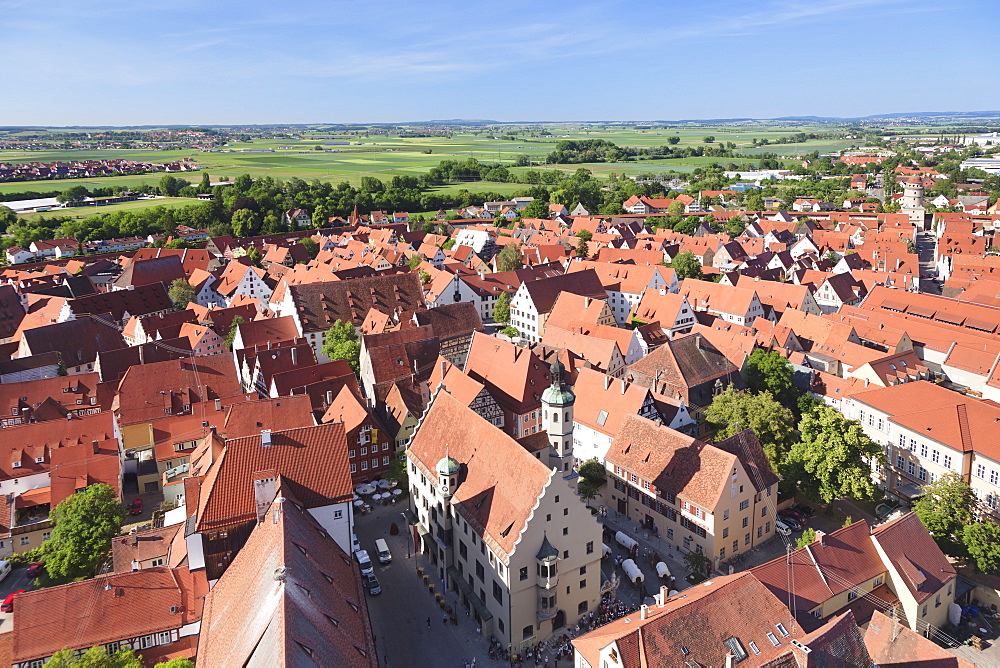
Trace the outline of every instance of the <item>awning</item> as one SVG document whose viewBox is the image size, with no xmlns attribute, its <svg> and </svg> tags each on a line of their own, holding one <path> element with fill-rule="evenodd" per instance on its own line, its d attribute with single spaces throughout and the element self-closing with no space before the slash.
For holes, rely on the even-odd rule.
<svg viewBox="0 0 1000 668">
<path fill-rule="evenodd" d="M 402 513 L 407 523 L 411 525 L 418 524 L 419 520 L 413 511 L 409 507 Z"/>
<path fill-rule="evenodd" d="M 925 494 L 924 490 L 915 484 L 911 483 L 894 488 L 895 492 L 900 496 L 912 501 L 921 497 Z"/>
<path fill-rule="evenodd" d="M 955 325 L 961 325 L 966 317 L 959 314 L 938 313 L 936 319 L 938 321 Z"/>
<path fill-rule="evenodd" d="M 423 524 L 419 522 L 415 524 L 418 534 L 422 537 L 429 535 L 429 531 Z"/>
<path fill-rule="evenodd" d="M 490 620 L 494 617 L 485 604 L 475 593 L 473 589 L 463 577 L 456 567 L 450 566 L 447 570 L 447 574 L 469 601 L 483 622 Z"/>
<path fill-rule="evenodd" d="M 44 487 L 31 490 L 20 495 L 15 500 L 15 508 L 23 508 L 51 503 L 51 487 Z"/>
<path fill-rule="evenodd" d="M 965 323 L 966 327 L 988 332 L 994 332 L 997 328 L 997 323 L 983 320 L 979 320 L 974 318 L 966 318 Z"/>
<path fill-rule="evenodd" d="M 905 312 L 907 308 L 907 305 L 902 303 L 890 300 L 886 300 L 881 304 L 882 308 L 894 311 Z"/>
</svg>

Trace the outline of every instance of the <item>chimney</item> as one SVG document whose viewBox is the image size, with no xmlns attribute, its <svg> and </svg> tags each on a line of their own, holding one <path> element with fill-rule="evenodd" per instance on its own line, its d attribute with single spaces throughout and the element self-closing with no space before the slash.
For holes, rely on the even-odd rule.
<svg viewBox="0 0 1000 668">
<path fill-rule="evenodd" d="M 442 377 L 445 375 L 447 367 L 447 361 L 445 360 L 441 360 L 440 365 L 440 370 Z"/>
<path fill-rule="evenodd" d="M 261 431 L 261 447 L 270 447 L 272 444 L 272 433 L 270 429 L 266 429 Z"/>
<path fill-rule="evenodd" d="M 325 402 L 325 406 L 329 406 L 332 402 L 332 390 L 327 390 L 326 393 Z"/>
<path fill-rule="evenodd" d="M 131 570 L 134 572 L 139 570 L 139 562 L 136 560 L 132 560 L 131 565 Z"/>
<path fill-rule="evenodd" d="M 611 384 L 612 380 L 611 376 L 607 375 L 605 375 L 604 382 L 604 390 L 608 390 Z"/>
<path fill-rule="evenodd" d="M 648 606 L 644 604 L 640 606 L 640 620 L 646 620 L 648 615 Z"/>
<path fill-rule="evenodd" d="M 664 605 L 667 598 L 669 594 L 669 587 L 661 585 L 659 593 L 658 602 L 660 605 Z"/>
<path fill-rule="evenodd" d="M 95 439 L 92 442 L 93 453 L 96 455 L 99 454 L 99 441 Z"/>
<path fill-rule="evenodd" d="M 294 367 L 298 366 L 297 365 L 297 347 L 293 346 L 291 349 L 291 365 Z"/>
<path fill-rule="evenodd" d="M 215 410 L 217 411 L 221 411 L 222 409 L 221 399 L 217 397 L 214 401 L 215 405 Z"/>
<path fill-rule="evenodd" d="M 591 298 L 589 297 L 584 297 L 584 305 L 585 309 L 590 307 Z"/>
<path fill-rule="evenodd" d="M 726 668 L 734 668 L 735 664 L 735 655 L 731 652 L 727 652 L 726 657 Z"/>
<path fill-rule="evenodd" d="M 139 345 L 138 347 L 138 351 L 139 361 L 140 365 L 144 364 L 144 345 Z"/>
</svg>

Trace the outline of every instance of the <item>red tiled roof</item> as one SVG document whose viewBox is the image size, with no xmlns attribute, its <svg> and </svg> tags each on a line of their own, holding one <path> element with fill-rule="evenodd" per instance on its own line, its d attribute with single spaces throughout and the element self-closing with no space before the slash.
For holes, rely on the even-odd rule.
<svg viewBox="0 0 1000 668">
<path fill-rule="evenodd" d="M 346 434 L 342 424 L 324 424 L 271 433 L 271 446 L 263 446 L 261 434 L 228 440 L 224 454 L 213 466 L 213 473 L 205 483 L 210 486 L 202 492 L 202 507 L 198 519 L 198 530 L 227 526 L 254 518 L 256 514 L 252 481 L 258 473 L 268 472 L 270 477 L 280 474 L 302 503 L 311 508 L 350 498 L 353 494 L 349 470 Z"/>
</svg>

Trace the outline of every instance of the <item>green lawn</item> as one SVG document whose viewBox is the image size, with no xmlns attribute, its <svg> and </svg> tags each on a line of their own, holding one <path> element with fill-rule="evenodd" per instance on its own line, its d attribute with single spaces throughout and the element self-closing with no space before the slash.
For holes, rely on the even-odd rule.
<svg viewBox="0 0 1000 668">
<path fill-rule="evenodd" d="M 36 219 L 41 217 L 68 216 L 81 219 L 103 213 L 109 213 L 117 211 L 142 209 L 159 206 L 170 208 L 180 208 L 200 203 L 198 199 L 192 198 L 170 197 L 136 201 L 100 206 L 85 206 L 62 209 L 55 209 L 47 212 L 18 214 L 20 219 L 29 220 Z"/>
</svg>

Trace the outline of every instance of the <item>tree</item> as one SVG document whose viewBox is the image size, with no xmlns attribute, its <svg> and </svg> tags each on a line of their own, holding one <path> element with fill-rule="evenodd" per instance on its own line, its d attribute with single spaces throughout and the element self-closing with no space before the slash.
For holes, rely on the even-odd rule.
<svg viewBox="0 0 1000 668">
<path fill-rule="evenodd" d="M 400 489 L 407 490 L 408 486 L 407 458 L 401 449 L 392 459 L 388 468 L 384 474 L 384 478 L 391 482 L 395 482 Z"/>
<path fill-rule="evenodd" d="M 56 197 L 57 201 L 61 203 L 78 203 L 83 202 L 86 197 L 90 195 L 90 191 L 84 186 L 80 185 L 76 185 L 71 187 Z"/>
<path fill-rule="evenodd" d="M 703 275 L 701 264 L 691 251 L 684 251 L 677 255 L 670 264 L 679 279 L 691 278 L 702 279 Z"/>
<path fill-rule="evenodd" d="M 549 211 L 548 204 L 545 200 L 536 197 L 533 201 L 528 204 L 521 212 L 521 216 L 524 218 L 540 218 L 545 219 L 549 218 Z"/>
<path fill-rule="evenodd" d="M 246 208 L 240 208 L 232 214 L 231 223 L 233 231 L 233 235 L 238 238 L 252 236 L 258 231 L 258 222 L 257 215 L 253 210 Z"/>
<path fill-rule="evenodd" d="M 416 270 L 417 268 L 424 259 L 422 256 L 414 255 L 406 260 L 406 265 L 412 270 Z"/>
<path fill-rule="evenodd" d="M 576 248 L 575 253 L 577 257 L 585 259 L 589 257 L 590 253 L 590 250 L 588 242 L 585 239 L 581 238 Z"/>
<path fill-rule="evenodd" d="M 65 648 L 54 654 L 45 665 L 52 668 L 142 668 L 142 662 L 132 649 L 128 648 L 121 649 L 114 653 L 109 655 L 104 647 L 98 645 L 91 648 L 85 653 L 77 658 L 75 651 Z M 165 664 L 157 664 L 158 667 Z"/>
<path fill-rule="evenodd" d="M 497 299 L 493 312 L 493 318 L 496 323 L 503 325 L 507 325 L 510 320 L 510 294 L 503 291 Z"/>
<path fill-rule="evenodd" d="M 596 458 L 592 458 L 581 463 L 578 470 L 581 479 L 578 485 L 578 494 L 588 503 L 599 495 L 601 487 L 606 484 L 606 471 L 604 467 Z"/>
<path fill-rule="evenodd" d="M 360 368 L 360 344 L 357 340 L 357 336 L 353 324 L 348 321 L 337 320 L 324 334 L 324 341 L 321 350 L 330 360 L 347 360 L 354 371 L 358 372 Z"/>
<path fill-rule="evenodd" d="M 847 419 L 831 407 L 821 406 L 805 414 L 799 423 L 800 441 L 793 445 L 788 457 L 788 471 L 792 472 L 809 498 L 829 504 L 837 498 L 842 497 L 863 500 L 874 500 L 876 491 L 871 479 L 871 461 L 882 456 L 881 447 L 866 435 L 858 421 Z"/>
<path fill-rule="evenodd" d="M 980 572 L 988 574 L 993 574 L 1000 570 L 1000 525 L 992 521 L 969 523 L 963 527 L 962 538 L 966 549 Z"/>
<path fill-rule="evenodd" d="M 583 229 L 574 235 L 586 242 L 591 241 L 593 236 L 589 230 Z"/>
<path fill-rule="evenodd" d="M 800 549 L 813 542 L 817 539 L 816 533 L 813 528 L 806 528 L 796 542 L 796 549 Z"/>
<path fill-rule="evenodd" d="M 111 539 L 119 533 L 126 516 L 126 509 L 119 501 L 115 492 L 110 486 L 101 483 L 90 485 L 59 503 L 49 516 L 54 525 L 50 539 L 43 544 L 48 579 L 55 584 L 62 584 L 73 580 L 92 576 L 98 564 L 110 553 Z"/>
<path fill-rule="evenodd" d="M 305 247 L 307 251 L 310 258 L 314 260 L 317 256 L 319 251 L 319 247 L 317 243 L 312 239 L 308 237 L 303 238 L 298 240 L 298 243 Z"/>
<path fill-rule="evenodd" d="M 520 245 L 516 242 L 505 245 L 497 256 L 497 268 L 500 272 L 517 270 L 523 267 Z"/>
<path fill-rule="evenodd" d="M 772 467 L 777 471 L 792 448 L 795 441 L 795 418 L 791 411 L 776 401 L 768 391 L 755 394 L 738 390 L 730 385 L 725 391 L 715 397 L 704 415 L 715 432 L 716 441 L 730 437 L 746 429 L 753 429 Z"/>
<path fill-rule="evenodd" d="M 0 204 L 0 232 L 3 232 L 7 230 L 9 226 L 13 225 L 17 220 L 17 215 L 13 210 L 6 206 Z"/>
<path fill-rule="evenodd" d="M 430 274 L 423 270 L 419 270 L 419 276 L 420 282 L 425 285 L 431 282 L 432 278 Z"/>
<path fill-rule="evenodd" d="M 202 172 L 201 181 L 199 187 L 199 191 L 203 193 L 211 193 L 211 185 L 210 176 L 208 172 Z"/>
<path fill-rule="evenodd" d="M 708 136 L 703 137 L 703 142 L 706 143 L 712 143 L 715 141 L 715 137 L 710 135 Z"/>
<path fill-rule="evenodd" d="M 768 391 L 783 405 L 789 408 L 795 407 L 799 393 L 792 381 L 793 370 L 786 358 L 776 351 L 766 351 L 757 348 L 747 359 L 745 367 L 748 387 L 753 392 L 758 393 Z"/>
<path fill-rule="evenodd" d="M 179 192 L 181 188 L 188 184 L 184 181 L 169 174 L 165 174 L 160 180 L 159 185 L 160 194 L 167 196 L 176 196 Z"/>
<path fill-rule="evenodd" d="M 256 246 L 252 245 L 247 248 L 246 252 L 246 256 L 251 262 L 253 266 L 259 266 L 261 261 L 262 257 L 261 251 Z"/>
<path fill-rule="evenodd" d="M 189 302 L 195 301 L 195 290 L 185 278 L 178 278 L 171 282 L 168 295 L 175 309 L 179 311 L 186 309 Z"/>
<path fill-rule="evenodd" d="M 231 322 L 231 325 L 225 338 L 225 344 L 231 351 L 235 337 L 238 331 L 238 326 L 245 320 L 242 316 L 236 315 Z"/>
<path fill-rule="evenodd" d="M 684 559 L 685 565 L 692 571 L 700 575 L 709 576 L 711 572 L 712 563 L 711 559 L 701 552 L 691 550 L 685 554 Z"/>
<path fill-rule="evenodd" d="M 977 499 L 975 493 L 969 484 L 965 482 L 959 474 L 952 472 L 942 476 L 936 481 L 923 488 L 924 495 L 912 505 L 914 511 L 925 527 L 945 553 L 953 555 L 960 555 L 964 552 L 962 544 L 965 526 L 973 524 Z M 977 539 L 981 530 L 976 530 Z"/>
</svg>

